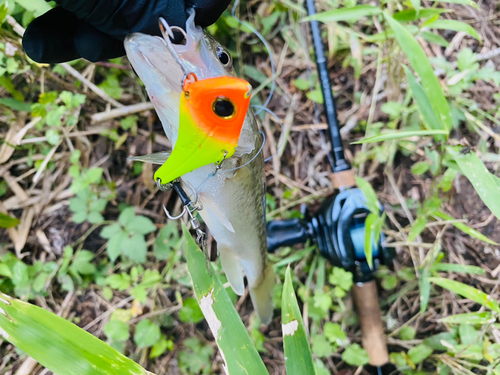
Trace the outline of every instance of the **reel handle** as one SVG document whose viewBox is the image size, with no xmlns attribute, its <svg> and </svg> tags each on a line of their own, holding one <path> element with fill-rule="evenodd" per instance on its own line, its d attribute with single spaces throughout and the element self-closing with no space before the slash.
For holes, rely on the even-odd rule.
<svg viewBox="0 0 500 375">
<path fill-rule="evenodd" d="M 278 248 L 284 246 L 291 246 L 297 244 L 304 243 L 313 236 L 313 231 L 309 224 L 304 220 L 296 218 L 294 219 L 279 221 L 271 221 L 267 223 L 267 237 L 268 251 L 272 252 Z"/>
<path fill-rule="evenodd" d="M 367 282 L 355 284 L 352 288 L 354 300 L 358 311 L 362 333 L 362 341 L 363 347 L 368 353 L 370 360 L 370 365 L 377 367 L 385 365 L 389 362 L 389 356 L 387 346 L 385 340 L 384 332 L 380 308 L 378 300 L 377 286 L 375 280 Z"/>
</svg>

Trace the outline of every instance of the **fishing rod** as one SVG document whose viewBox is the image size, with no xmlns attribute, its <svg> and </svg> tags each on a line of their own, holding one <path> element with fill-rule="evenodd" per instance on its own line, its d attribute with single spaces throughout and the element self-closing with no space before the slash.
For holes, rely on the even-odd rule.
<svg viewBox="0 0 500 375">
<path fill-rule="evenodd" d="M 392 265 L 393 252 L 382 245 L 383 235 L 372 246 L 373 264 L 370 268 L 365 255 L 365 221 L 370 212 L 366 204 L 366 198 L 363 193 L 356 185 L 354 172 L 345 157 L 333 94 L 318 21 L 312 19 L 309 24 L 315 51 L 318 74 L 321 85 L 328 128 L 331 144 L 331 151 L 333 162 L 331 180 L 336 192 L 325 200 L 317 212 L 312 216 L 306 211 L 303 219 L 294 219 L 282 221 L 270 221 L 267 225 L 267 234 L 268 248 L 271 253 L 279 247 L 304 243 L 311 240 L 317 243 L 320 253 L 335 266 L 343 268 L 353 273 L 354 285 L 352 289 L 354 301 L 357 308 L 362 332 L 362 343 L 369 356 L 369 365 L 364 368 L 371 374 L 384 375 L 397 373 L 395 366 L 389 362 L 389 356 L 385 338 L 374 273 L 379 265 Z M 316 10 L 314 0 L 305 0 L 309 16 L 316 14 Z M 378 207 L 383 210 L 381 203 Z"/>
</svg>

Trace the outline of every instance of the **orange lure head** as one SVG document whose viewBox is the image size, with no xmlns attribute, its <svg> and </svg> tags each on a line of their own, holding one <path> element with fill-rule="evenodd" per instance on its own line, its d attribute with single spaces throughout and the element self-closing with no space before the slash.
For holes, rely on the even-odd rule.
<svg viewBox="0 0 500 375">
<path fill-rule="evenodd" d="M 179 132 L 178 137 L 170 157 L 155 173 L 155 180 L 160 179 L 162 183 L 169 182 L 202 166 L 214 163 L 218 164 L 233 155 L 236 149 L 250 101 L 251 87 L 248 82 L 238 78 L 225 76 L 198 80 L 192 72 L 184 81 L 179 114 Z"/>
<path fill-rule="evenodd" d="M 251 87 L 249 83 L 244 80 L 234 77 L 224 76 L 192 81 L 188 75 L 183 87 L 183 99 L 185 99 L 186 107 L 194 122 L 202 132 L 208 135 L 208 137 L 219 140 L 230 145 L 231 150 L 226 150 L 232 155 L 237 144 L 248 108 L 250 103 Z"/>
</svg>

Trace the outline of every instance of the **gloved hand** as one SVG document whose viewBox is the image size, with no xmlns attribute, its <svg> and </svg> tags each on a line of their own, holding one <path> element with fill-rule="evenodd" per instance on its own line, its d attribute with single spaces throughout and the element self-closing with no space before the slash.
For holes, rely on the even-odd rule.
<svg viewBox="0 0 500 375">
<path fill-rule="evenodd" d="M 231 0 L 56 0 L 59 6 L 37 18 L 28 26 L 23 38 L 23 47 L 28 56 L 38 63 L 56 63 L 68 61 L 82 57 L 93 62 L 117 57 L 125 55 L 123 40 L 128 33 L 139 32 L 154 35 L 160 35 L 158 20 L 161 15 L 170 25 L 185 28 L 187 16 L 187 9 L 194 7 L 196 14 L 196 24 L 205 27 L 215 22 L 227 6 Z"/>
</svg>

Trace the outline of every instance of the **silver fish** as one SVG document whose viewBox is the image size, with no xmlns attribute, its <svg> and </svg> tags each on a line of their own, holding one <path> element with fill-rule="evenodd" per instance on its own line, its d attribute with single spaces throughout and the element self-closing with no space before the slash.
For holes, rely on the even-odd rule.
<svg viewBox="0 0 500 375">
<path fill-rule="evenodd" d="M 263 170 L 264 162 L 261 150 L 262 141 L 253 112 L 249 109 L 243 127 L 235 154 L 222 163 L 222 167 L 215 176 L 209 177 L 214 171 L 214 165 L 207 165 L 181 177 L 181 181 L 194 187 L 204 208 L 199 212 L 217 242 L 223 268 L 234 291 L 241 296 L 244 292 L 244 275 L 246 275 L 253 305 L 263 324 L 267 324 L 271 321 L 273 312 L 271 293 L 276 280 L 272 267 L 267 261 L 267 248 L 265 224 L 265 203 Z M 181 83 L 184 73 L 178 62 L 179 57 L 185 69 L 195 73 L 199 79 L 235 74 L 227 52 L 211 37 L 194 25 L 194 12 L 193 10 L 186 24 L 186 40 L 184 45 L 170 44 L 178 55 L 174 57 L 167 47 L 168 40 L 162 38 L 136 33 L 128 36 L 125 40 L 125 47 L 128 58 L 143 83 L 163 125 L 167 138 L 175 145 L 179 127 L 179 107 L 181 92 Z M 136 158 L 136 159 L 161 164 L 168 157 L 168 153 Z"/>
</svg>

